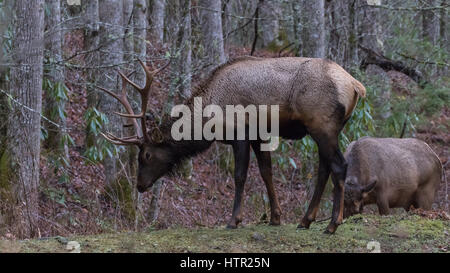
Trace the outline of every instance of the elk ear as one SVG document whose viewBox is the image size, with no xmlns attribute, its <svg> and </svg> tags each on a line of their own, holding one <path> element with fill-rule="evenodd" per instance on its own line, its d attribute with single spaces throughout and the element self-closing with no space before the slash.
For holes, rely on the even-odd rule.
<svg viewBox="0 0 450 273">
<path fill-rule="evenodd" d="M 156 127 L 154 128 L 150 131 L 150 135 L 151 139 L 154 143 L 161 143 L 163 141 L 163 137 L 162 132 L 159 130 L 160 129 Z"/>
<path fill-rule="evenodd" d="M 376 180 L 372 182 L 362 188 L 361 191 L 363 199 L 367 197 L 370 192 L 373 191 L 377 183 L 377 181 Z"/>
</svg>

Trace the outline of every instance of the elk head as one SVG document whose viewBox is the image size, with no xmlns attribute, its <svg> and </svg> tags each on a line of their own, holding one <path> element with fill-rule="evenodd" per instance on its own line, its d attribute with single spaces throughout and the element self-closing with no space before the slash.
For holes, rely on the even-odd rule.
<svg viewBox="0 0 450 273">
<path fill-rule="evenodd" d="M 373 191 L 376 185 L 377 181 L 371 181 L 367 186 L 362 186 L 357 182 L 355 177 L 347 177 L 345 182 L 344 199 L 344 218 L 346 218 L 356 214 L 362 213 L 364 202 L 364 200 L 368 197 L 369 193 Z"/>
<path fill-rule="evenodd" d="M 170 61 L 164 66 L 156 70 L 152 71 L 141 61 L 139 61 L 144 70 L 146 77 L 146 81 L 144 87 L 139 86 L 133 82 L 125 75 L 119 71 L 122 81 L 122 89 L 120 95 L 101 87 L 96 87 L 113 97 L 123 105 L 127 113 L 115 113 L 129 119 L 135 129 L 136 135 L 120 138 L 109 133 L 101 134 L 110 142 L 117 145 L 135 145 L 139 147 L 138 164 L 138 175 L 137 188 L 139 192 L 143 192 L 147 189 L 152 186 L 154 182 L 162 176 L 170 171 L 172 167 L 173 158 L 171 151 L 170 146 L 164 144 L 162 134 L 155 122 L 150 128 L 147 128 L 146 114 L 151 85 L 155 75 L 169 65 Z M 141 99 L 141 113 L 135 114 L 128 100 L 126 91 L 127 83 L 133 86 L 139 92 Z M 140 119 L 140 126 L 138 121 Z"/>
</svg>

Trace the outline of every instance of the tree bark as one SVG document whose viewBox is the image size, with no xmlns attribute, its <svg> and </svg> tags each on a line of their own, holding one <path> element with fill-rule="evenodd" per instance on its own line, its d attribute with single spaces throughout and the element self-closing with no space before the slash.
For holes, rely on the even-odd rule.
<svg viewBox="0 0 450 273">
<path fill-rule="evenodd" d="M 166 0 L 153 0 L 152 3 L 152 10 L 150 14 L 150 23 L 151 21 L 150 30 L 150 35 L 152 39 L 153 40 L 157 43 L 162 44 L 164 40 L 164 19 L 166 4 Z"/>
<path fill-rule="evenodd" d="M 432 45 L 436 45 L 439 38 L 440 31 L 439 30 L 440 21 L 439 20 L 439 11 L 435 10 L 422 10 L 422 36 L 424 40 L 431 42 Z M 427 8 L 431 7 L 438 6 L 440 1 L 436 0 L 424 0 L 420 2 L 423 8 Z"/>
<path fill-rule="evenodd" d="M 21 237 L 32 237 L 38 235 L 39 205 L 38 199 L 39 181 L 40 135 L 42 100 L 43 56 L 44 42 L 43 38 L 44 28 L 44 0 L 38 0 L 32 1 L 18 0 L 13 3 L 13 12 L 14 16 L 13 23 L 12 61 L 13 65 L 10 68 L 11 94 L 18 103 L 12 103 L 12 108 L 8 116 L 7 129 L 7 150 L 12 161 L 12 165 L 15 175 L 13 180 L 16 185 L 15 189 L 18 202 L 16 210 L 19 215 L 17 220 L 21 229 Z"/>
<path fill-rule="evenodd" d="M 324 4 L 324 0 L 316 0 L 314 1 L 302 0 L 302 17 L 301 15 L 303 26 L 303 49 L 302 56 L 306 57 L 310 57 L 325 58 L 325 29 Z"/>
<path fill-rule="evenodd" d="M 147 9 L 147 4 L 145 0 L 134 0 L 133 22 L 134 26 L 134 51 L 138 59 L 145 60 L 146 56 L 146 47 L 147 23 L 146 19 Z M 142 73 L 138 73 L 137 80 L 141 84 L 143 84 L 146 76 Z M 137 61 L 135 64 L 135 69 L 140 69 L 140 65 Z"/>
<path fill-rule="evenodd" d="M 47 29 L 45 39 L 45 47 L 47 51 L 47 61 L 46 70 L 48 78 L 55 88 L 52 89 L 61 88 L 64 86 L 64 77 L 62 51 L 62 40 L 61 11 L 60 0 L 46 0 L 47 12 L 45 18 L 45 22 Z M 63 127 L 58 127 L 45 121 L 45 126 L 48 132 L 48 137 L 45 144 L 47 148 L 57 152 L 58 155 L 68 158 L 68 148 L 67 144 L 64 144 L 62 139 L 63 131 L 66 126 L 66 118 L 59 113 L 64 110 L 66 100 L 57 93 L 59 92 L 48 92 L 51 90 L 44 90 L 48 93 L 45 96 L 45 104 L 44 102 L 46 116 L 56 123 Z"/>
<path fill-rule="evenodd" d="M 348 42 L 349 30 L 349 12 L 348 8 L 349 6 L 346 1 L 342 0 L 336 1 L 327 1 L 326 6 L 328 17 L 326 18 L 327 32 L 329 33 L 328 50 L 327 54 L 329 58 L 342 66 L 348 70 L 351 66 L 348 51 L 349 46 Z"/>
<path fill-rule="evenodd" d="M 264 19 L 260 21 L 259 26 L 260 24 L 262 43 L 262 47 L 266 47 L 273 41 L 278 37 L 278 33 L 279 27 L 278 18 L 280 10 L 279 9 L 279 2 L 275 1 L 264 0 L 260 5 L 260 9 L 259 13 L 260 17 Z"/>
<path fill-rule="evenodd" d="M 362 8 L 360 16 L 361 16 L 360 24 L 361 30 L 361 39 L 360 44 L 363 46 L 381 54 L 383 54 L 384 50 L 382 34 L 381 14 L 382 10 L 378 8 L 371 7 L 371 3 L 382 4 L 382 0 L 375 1 L 371 1 L 363 0 Z"/>
<path fill-rule="evenodd" d="M 89 66 L 93 66 L 99 64 L 99 52 L 98 50 L 100 38 L 99 35 L 100 28 L 99 21 L 99 4 L 98 0 L 83 0 L 82 5 L 84 12 L 85 23 L 84 24 L 85 27 L 84 32 L 84 51 L 88 53 L 85 56 L 85 64 Z M 99 94 L 94 86 L 97 85 L 97 76 L 98 72 L 96 70 L 92 70 L 86 75 L 87 81 L 87 101 L 89 107 L 96 107 L 99 100 L 97 95 Z M 88 135 L 87 142 L 93 142 Z M 93 145 L 93 143 L 89 143 L 88 146 Z"/>
<path fill-rule="evenodd" d="M 147 15 L 147 0 L 134 0 L 133 15 L 134 37 L 134 52 L 136 57 L 141 60 L 145 62 L 146 58 Z M 137 181 L 137 161 L 138 151 L 137 147 L 129 147 L 129 158 L 130 174 L 134 181 Z M 142 70 L 141 66 L 138 62 L 134 62 L 134 67 L 135 71 L 140 71 L 137 73 L 135 73 L 135 82 L 141 86 L 145 85 L 145 74 L 141 72 Z M 134 185 L 133 191 L 134 193 L 134 199 L 136 207 L 136 212 L 140 211 L 141 205 L 141 196 Z M 135 222 L 135 230 L 137 230 L 138 224 L 138 213 L 136 213 Z M 133 93 L 137 95 L 136 92 Z"/>
<path fill-rule="evenodd" d="M 180 0 L 177 4 L 176 8 L 172 12 L 172 20 L 170 28 L 173 34 L 172 39 L 174 42 L 171 47 L 172 55 L 174 59 L 171 64 L 171 82 L 169 92 L 168 104 L 166 108 L 170 114 L 170 110 L 177 96 L 180 96 L 186 98 L 190 97 L 191 93 L 191 70 L 192 62 L 191 39 L 191 1 L 185 0 Z"/>
<path fill-rule="evenodd" d="M 124 65 L 124 69 L 134 69 L 132 62 L 134 58 L 134 19 L 135 15 L 134 10 L 134 0 L 123 0 L 123 23 L 124 33 L 123 46 L 124 48 L 123 59 L 128 64 Z M 135 94 L 130 92 L 127 94 Z"/>
<path fill-rule="evenodd" d="M 202 43 L 205 53 L 205 57 L 206 61 L 207 71 L 211 71 L 212 70 L 219 65 L 224 63 L 226 60 L 224 50 L 222 27 L 221 4 L 221 0 L 200 0 L 199 2 L 201 17 Z"/>
<path fill-rule="evenodd" d="M 347 57 L 349 65 L 350 66 L 356 65 L 359 64 L 359 58 L 358 54 L 359 50 L 358 45 L 359 36 L 358 27 L 358 12 L 357 8 L 359 4 L 359 0 L 355 0 L 353 1 L 349 1 L 349 7 L 348 5 L 349 15 L 349 26 L 350 32 L 347 38 L 348 38 L 348 46 Z"/>
<path fill-rule="evenodd" d="M 110 90 L 120 90 L 118 79 L 117 70 L 118 66 L 123 62 L 123 24 L 122 20 L 123 14 L 123 1 L 119 0 L 100 0 L 99 5 L 100 29 L 101 37 L 100 44 L 104 45 L 100 52 L 99 65 L 105 67 L 98 76 L 99 85 Z M 104 130 L 120 136 L 122 131 L 121 118 L 115 114 L 120 108 L 117 101 L 112 97 L 103 93 L 99 93 L 99 109 L 107 116 L 109 123 L 105 126 Z M 110 186 L 116 180 L 119 169 L 118 163 L 116 157 L 107 157 L 104 161 L 105 174 L 107 186 Z"/>
<path fill-rule="evenodd" d="M 301 3 L 297 1 L 293 1 L 292 3 L 292 7 L 293 15 L 292 13 L 293 21 L 293 29 L 295 42 L 296 50 L 296 54 L 297 56 L 301 56 L 303 52 L 302 35 L 302 27 L 301 16 L 302 12 L 301 7 Z"/>
<path fill-rule="evenodd" d="M 444 51 L 449 52 L 450 50 L 449 39 L 448 35 L 449 35 L 447 28 L 448 28 L 449 18 L 449 9 L 444 9 L 444 8 L 440 10 L 440 45 L 443 50 L 444 48 Z M 448 75 L 448 66 L 444 66 L 439 69 L 440 74 L 443 75 Z M 444 6 L 448 4 L 448 0 L 441 0 L 441 6 Z"/>
</svg>

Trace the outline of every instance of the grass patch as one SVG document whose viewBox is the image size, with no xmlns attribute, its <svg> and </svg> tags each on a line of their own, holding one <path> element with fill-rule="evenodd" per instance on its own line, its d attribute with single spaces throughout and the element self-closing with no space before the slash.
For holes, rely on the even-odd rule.
<svg viewBox="0 0 450 273">
<path fill-rule="evenodd" d="M 73 240 L 80 243 L 82 252 L 179 252 L 183 253 L 198 252 L 232 252 L 236 253 L 247 252 L 369 252 L 366 245 L 371 241 L 376 241 L 380 243 L 382 252 L 444 252 L 449 244 L 450 221 L 440 220 L 432 220 L 413 215 L 404 214 L 388 216 L 368 215 L 357 215 L 347 219 L 338 229 L 335 235 L 322 234 L 328 222 L 314 223 L 309 230 L 297 230 L 295 225 L 291 224 L 277 227 L 265 225 L 250 225 L 234 230 L 228 230 L 223 227 L 190 229 L 181 228 L 161 230 L 139 233 L 115 233 L 84 236 L 76 236 L 61 240 L 61 236 L 42 240 L 6 241 L 0 241 L 0 251 L 7 252 L 2 246 L 7 245 L 12 252 L 67 252 L 66 243 Z"/>
</svg>

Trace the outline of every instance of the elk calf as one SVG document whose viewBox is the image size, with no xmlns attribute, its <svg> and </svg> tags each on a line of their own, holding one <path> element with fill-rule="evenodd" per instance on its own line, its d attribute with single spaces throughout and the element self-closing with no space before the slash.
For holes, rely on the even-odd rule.
<svg viewBox="0 0 450 273">
<path fill-rule="evenodd" d="M 412 204 L 415 208 L 430 209 L 434 200 L 435 193 L 441 181 L 442 167 L 440 160 L 430 147 L 423 141 L 411 138 L 404 139 L 364 137 L 350 144 L 344 156 L 348 164 L 345 185 L 345 201 L 344 218 L 357 213 L 361 213 L 364 205 L 376 203 L 380 214 L 384 215 L 389 213 L 389 208 L 403 207 L 407 212 Z"/>
</svg>

